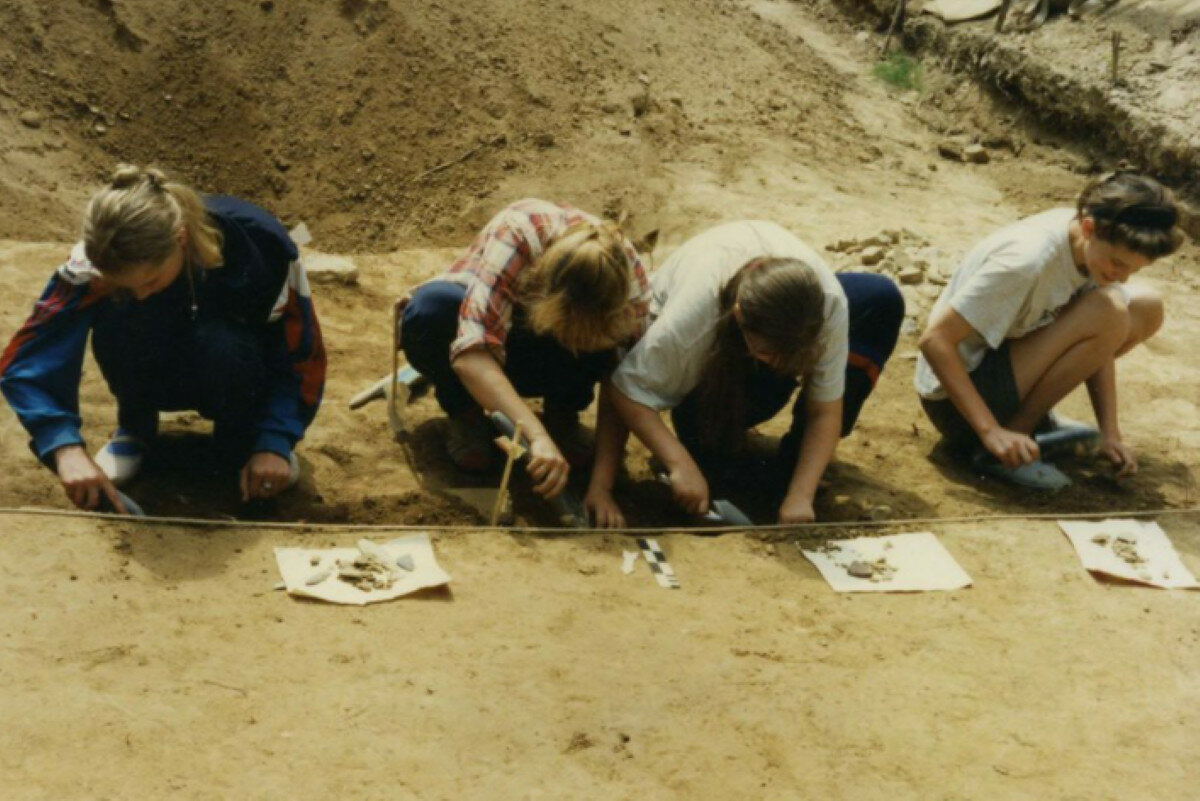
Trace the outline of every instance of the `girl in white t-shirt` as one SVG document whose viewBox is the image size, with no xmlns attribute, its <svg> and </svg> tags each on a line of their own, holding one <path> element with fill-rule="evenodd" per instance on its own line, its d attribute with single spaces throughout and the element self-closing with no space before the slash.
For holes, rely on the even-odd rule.
<svg viewBox="0 0 1200 801">
<path fill-rule="evenodd" d="M 1179 209 L 1171 192 L 1149 177 L 1119 171 L 1090 183 L 1079 196 L 1075 209 L 1057 209 L 1026 218 L 990 236 L 969 253 L 933 309 L 920 346 L 916 386 L 927 414 L 952 445 L 971 451 L 976 468 L 1026 486 L 1054 490 L 1071 482 L 1059 470 L 1044 462 L 1034 436 L 1055 426 L 1048 416 L 1053 406 L 1081 383 L 1086 383 L 1098 424 L 1101 449 L 1124 477 L 1137 471 L 1136 455 L 1123 439 L 1118 422 L 1114 361 L 1157 332 L 1163 320 L 1163 299 L 1149 287 L 1124 284 L 1134 273 L 1180 247 Z"/>
<path fill-rule="evenodd" d="M 794 405 L 792 427 L 781 443 L 772 474 L 780 492 L 779 519 L 787 523 L 813 520 L 813 495 L 840 437 L 848 434 L 894 345 L 904 313 L 903 299 L 892 280 L 872 274 L 833 274 L 812 249 L 775 223 L 745 220 L 720 226 L 691 239 L 670 256 L 652 278 L 651 327 L 620 364 L 602 393 L 602 402 L 611 402 L 621 419 L 666 468 L 676 500 L 690 513 L 702 514 L 708 509 L 709 489 L 705 474 L 742 446 L 747 429 L 777 415 L 802 383 L 803 389 Z M 589 508 L 597 511 L 600 525 L 620 524 L 622 518 L 610 492 L 620 453 L 598 452 L 589 490 Z M 671 409 L 675 429 L 672 433 L 659 414 Z"/>
</svg>

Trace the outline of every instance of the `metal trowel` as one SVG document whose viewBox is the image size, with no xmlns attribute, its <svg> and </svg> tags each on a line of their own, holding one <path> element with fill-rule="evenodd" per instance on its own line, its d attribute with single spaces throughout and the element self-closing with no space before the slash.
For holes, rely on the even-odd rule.
<svg viewBox="0 0 1200 801">
<path fill-rule="evenodd" d="M 730 501 L 723 499 L 716 499 L 710 501 L 708 510 L 697 518 L 702 522 L 726 526 L 753 527 L 754 523 L 742 510 Z M 669 486 L 671 482 L 668 474 L 663 472 L 657 472 L 656 477 L 659 482 Z"/>
<path fill-rule="evenodd" d="M 145 513 L 139 505 L 128 496 L 117 489 L 117 494 L 126 512 L 127 516 L 145 516 Z M 106 493 L 101 492 L 99 502 L 99 511 L 106 513 L 117 514 L 116 510 Z"/>
</svg>

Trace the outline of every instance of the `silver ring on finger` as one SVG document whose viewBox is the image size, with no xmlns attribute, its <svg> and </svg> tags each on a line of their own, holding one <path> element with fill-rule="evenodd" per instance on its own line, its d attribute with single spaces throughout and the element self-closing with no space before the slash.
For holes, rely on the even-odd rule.
<svg viewBox="0 0 1200 801">
<path fill-rule="evenodd" d="M 273 487 L 272 483 L 268 481 L 264 481 L 261 485 L 262 490 L 267 491 L 267 492 L 271 491 Z"/>
</svg>

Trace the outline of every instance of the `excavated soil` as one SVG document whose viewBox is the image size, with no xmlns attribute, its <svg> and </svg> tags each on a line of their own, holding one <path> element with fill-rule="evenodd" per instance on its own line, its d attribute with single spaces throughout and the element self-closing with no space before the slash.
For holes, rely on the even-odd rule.
<svg viewBox="0 0 1200 801">
<path fill-rule="evenodd" d="M 942 452 L 911 388 L 916 332 L 944 274 L 982 234 L 1023 214 L 1070 202 L 1088 175 L 1122 157 L 1041 126 L 1027 110 L 928 64 L 921 92 L 891 89 L 871 75 L 881 37 L 850 26 L 825 2 L 467 0 L 453 4 L 366 0 L 212 3 L 0 0 L 0 337 L 15 331 L 74 236 L 82 203 L 114 161 L 155 162 L 204 189 L 243 195 L 314 231 L 314 247 L 355 257 L 359 285 L 317 284 L 315 299 L 331 357 L 325 404 L 300 451 L 306 479 L 274 504 L 243 508 L 231 477 L 208 463 L 200 418 L 173 415 L 155 461 L 129 491 L 151 514 L 345 523 L 472 525 L 482 515 L 449 490 L 495 483 L 456 475 L 441 452 L 442 418 L 428 396 L 409 407 L 410 434 L 393 442 L 381 403 L 351 413 L 347 399 L 390 369 L 389 306 L 402 290 L 440 271 L 494 211 L 520 196 L 541 195 L 627 220 L 635 236 L 659 230 L 655 261 L 702 228 L 737 217 L 775 219 L 820 248 L 892 231 L 931 266 L 906 292 L 913 317 L 854 434 L 842 443 L 817 504 L 824 521 L 1151 509 L 1194 505 L 1200 380 L 1197 251 L 1193 245 L 1141 275 L 1169 298 L 1163 333 L 1119 366 L 1122 426 L 1142 457 L 1139 475 L 1118 485 L 1107 467 L 1085 456 L 1062 464 L 1076 484 L 1055 496 L 1034 496 L 975 477 Z M 454 578 L 453 593 L 348 613 L 271 594 L 273 544 L 353 541 L 353 534 L 163 528 L 6 516 L 0 554 L 9 591 L 0 664 L 5 714 L 0 775 L 19 798 L 308 797 L 350 786 L 354 797 L 793 798 L 1184 797 L 1197 782 L 1189 747 L 1197 696 L 1193 596 L 1097 584 L 1075 568 L 1064 539 L 1047 524 L 1010 523 L 938 528 L 977 584 L 965 593 L 845 600 L 829 593 L 791 545 L 744 537 L 662 539 L 686 578 L 679 594 L 618 572 L 620 550 L 633 544 L 615 535 L 563 539 L 499 533 L 441 534 L 436 547 Z M 67 507 L 56 481 L 28 455 L 24 432 L 9 413 L 0 420 L 0 507 Z M 684 526 L 634 446 L 619 495 L 632 524 Z M 113 404 L 90 358 L 80 396 L 88 441 L 98 445 L 115 423 Z M 761 523 L 775 512 L 750 479 L 726 491 Z M 968 164 L 938 155 L 946 140 L 985 143 L 988 163 Z M 1194 520 L 1163 519 L 1194 571 L 1198 549 Z M 518 481 L 517 519 L 527 524 L 553 522 Z M 1063 403 L 1068 415 L 1091 419 L 1084 393 Z M 855 253 L 827 250 L 836 267 L 862 269 Z"/>
</svg>

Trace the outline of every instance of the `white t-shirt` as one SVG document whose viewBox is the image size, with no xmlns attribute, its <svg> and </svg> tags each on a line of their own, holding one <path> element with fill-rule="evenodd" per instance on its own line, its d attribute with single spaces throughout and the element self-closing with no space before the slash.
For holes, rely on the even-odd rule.
<svg viewBox="0 0 1200 801">
<path fill-rule="evenodd" d="M 698 385 L 713 342 L 720 314 L 719 295 L 723 286 L 750 260 L 765 257 L 794 258 L 809 266 L 816 274 L 825 293 L 824 321 L 819 333 L 818 361 L 804 380 L 813 400 L 826 403 L 842 398 L 848 350 L 848 316 L 846 296 L 833 273 L 810 247 L 775 223 L 760 221 L 744 221 L 720 225 L 687 241 L 667 259 L 651 278 L 650 328 L 618 366 L 613 376 L 614 385 L 628 398 L 659 411 L 675 407 Z"/>
<path fill-rule="evenodd" d="M 989 349 L 998 349 L 1006 339 L 1020 338 L 1053 322 L 1059 312 L 1077 293 L 1095 288 L 1095 284 L 1076 268 L 1069 239 L 1069 226 L 1076 213 L 1073 208 L 1058 208 L 1023 219 L 994 233 L 970 251 L 932 309 L 931 319 L 948 305 L 969 323 L 973 331 L 958 344 L 958 353 L 969 373 L 979 366 Z M 947 397 L 935 373 L 922 353 L 918 360 L 914 383 L 920 397 L 938 401 Z"/>
</svg>

